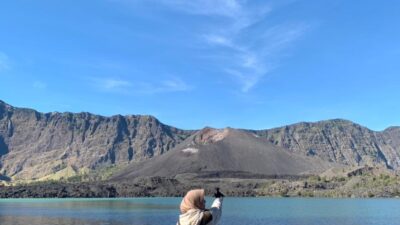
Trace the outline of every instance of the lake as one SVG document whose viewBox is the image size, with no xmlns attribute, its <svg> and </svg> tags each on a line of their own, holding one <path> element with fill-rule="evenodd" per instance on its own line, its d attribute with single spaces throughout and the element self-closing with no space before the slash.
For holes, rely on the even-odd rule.
<svg viewBox="0 0 400 225">
<path fill-rule="evenodd" d="M 179 213 L 178 206 L 182 198 L 125 198 L 121 199 L 0 199 L 0 225 L 7 225 L 114 225 L 160 225 L 175 224 Z M 263 224 L 292 225 L 329 225 L 333 224 L 344 225 L 379 225 L 400 224 L 400 199 L 315 199 L 293 198 L 225 198 L 221 225 L 259 225 Z M 212 199 L 207 197 L 207 205 L 211 205 Z"/>
</svg>

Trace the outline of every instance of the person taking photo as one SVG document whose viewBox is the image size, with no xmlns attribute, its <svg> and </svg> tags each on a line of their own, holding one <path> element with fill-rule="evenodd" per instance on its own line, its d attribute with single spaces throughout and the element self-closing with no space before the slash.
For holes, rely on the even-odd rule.
<svg viewBox="0 0 400 225">
<path fill-rule="evenodd" d="M 222 213 L 222 204 L 224 195 L 220 191 L 218 187 L 214 196 L 215 198 L 212 204 L 210 209 L 206 209 L 205 193 L 204 189 L 198 189 L 190 190 L 184 197 L 181 203 L 180 208 L 181 213 L 178 220 L 177 225 L 216 225 L 219 223 Z"/>
</svg>

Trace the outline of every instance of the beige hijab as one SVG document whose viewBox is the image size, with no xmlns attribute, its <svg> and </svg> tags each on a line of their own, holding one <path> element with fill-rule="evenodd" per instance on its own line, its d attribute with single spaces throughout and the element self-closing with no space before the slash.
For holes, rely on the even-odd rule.
<svg viewBox="0 0 400 225">
<path fill-rule="evenodd" d="M 194 189 L 196 190 L 191 190 L 186 194 L 181 203 L 180 208 L 181 213 L 183 214 L 192 209 L 196 209 L 205 210 L 205 204 L 204 200 L 205 196 L 205 192 L 204 189 Z"/>
</svg>

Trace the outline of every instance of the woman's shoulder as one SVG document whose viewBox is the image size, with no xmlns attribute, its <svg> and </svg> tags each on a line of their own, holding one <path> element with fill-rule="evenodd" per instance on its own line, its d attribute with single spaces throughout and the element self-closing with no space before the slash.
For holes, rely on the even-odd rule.
<svg viewBox="0 0 400 225">
<path fill-rule="evenodd" d="M 202 219 L 200 223 L 200 225 L 205 225 L 209 223 L 211 220 L 212 222 L 212 217 L 213 219 L 211 212 L 207 210 L 205 211 L 204 211 Z"/>
</svg>

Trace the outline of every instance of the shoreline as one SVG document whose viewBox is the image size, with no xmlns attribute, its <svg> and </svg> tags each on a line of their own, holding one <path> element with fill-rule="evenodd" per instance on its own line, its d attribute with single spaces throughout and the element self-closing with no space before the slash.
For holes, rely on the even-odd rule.
<svg viewBox="0 0 400 225">
<path fill-rule="evenodd" d="M 400 178 L 397 176 L 378 176 L 358 175 L 360 176 L 335 178 L 329 179 L 317 177 L 313 177 L 292 179 L 249 179 L 227 178 L 214 178 L 180 179 L 160 177 L 146 177 L 136 178 L 132 180 L 85 182 L 76 182 L 72 183 L 59 181 L 57 182 L 53 181 L 43 182 L 13 186 L 4 186 L 0 188 L 0 199 L 15 198 L 119 198 L 142 197 L 182 197 L 188 190 L 196 188 L 204 188 L 207 195 L 212 195 L 216 187 L 221 188 L 225 195 L 231 197 L 273 197 L 294 198 L 298 197 L 305 198 L 325 198 L 329 199 L 346 198 L 400 198 Z"/>
</svg>

